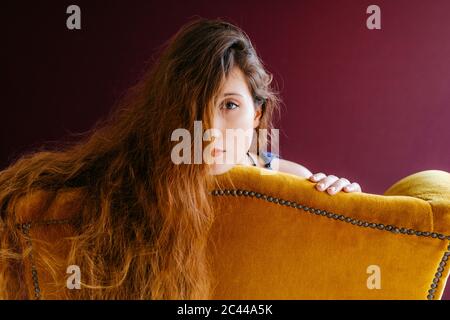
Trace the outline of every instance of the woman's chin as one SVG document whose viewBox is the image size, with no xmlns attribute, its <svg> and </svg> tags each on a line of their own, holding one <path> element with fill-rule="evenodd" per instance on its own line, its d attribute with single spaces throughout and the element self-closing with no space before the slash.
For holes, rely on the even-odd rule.
<svg viewBox="0 0 450 320">
<path fill-rule="evenodd" d="M 210 174 L 214 175 L 218 175 L 223 174 L 232 169 L 235 165 L 236 164 L 220 164 L 214 163 L 209 165 L 210 173 Z"/>
</svg>

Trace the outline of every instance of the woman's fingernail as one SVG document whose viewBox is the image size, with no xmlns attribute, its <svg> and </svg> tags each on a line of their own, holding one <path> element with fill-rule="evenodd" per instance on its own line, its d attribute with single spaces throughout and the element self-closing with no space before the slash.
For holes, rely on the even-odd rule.
<svg viewBox="0 0 450 320">
<path fill-rule="evenodd" d="M 318 184 L 318 187 L 321 191 L 323 188 L 323 184 Z"/>
<path fill-rule="evenodd" d="M 330 187 L 328 190 L 331 192 L 334 192 L 335 190 L 335 188 L 334 187 Z"/>
</svg>

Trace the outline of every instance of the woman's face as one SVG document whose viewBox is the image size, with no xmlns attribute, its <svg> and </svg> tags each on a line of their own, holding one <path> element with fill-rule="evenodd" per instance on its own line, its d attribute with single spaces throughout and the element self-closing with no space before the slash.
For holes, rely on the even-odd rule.
<svg viewBox="0 0 450 320">
<path fill-rule="evenodd" d="M 246 154 L 250 147 L 252 141 L 254 128 L 258 126 L 262 114 L 260 105 L 255 108 L 254 101 L 246 81 L 246 77 L 238 67 L 234 67 L 229 74 L 222 89 L 219 93 L 214 116 L 213 127 L 216 131 L 211 134 L 216 138 L 208 147 L 208 155 L 212 157 L 210 163 L 211 174 L 215 175 L 224 173 L 232 168 L 235 164 L 245 164 L 249 162 Z"/>
</svg>

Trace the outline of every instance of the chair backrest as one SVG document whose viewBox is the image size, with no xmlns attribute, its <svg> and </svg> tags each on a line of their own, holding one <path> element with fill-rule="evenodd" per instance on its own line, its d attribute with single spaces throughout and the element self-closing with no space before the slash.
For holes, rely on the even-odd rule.
<svg viewBox="0 0 450 320">
<path fill-rule="evenodd" d="M 341 192 L 332 196 L 316 190 L 313 183 L 303 178 L 279 172 L 268 174 L 269 170 L 262 168 L 237 166 L 225 174 L 217 176 L 217 187 L 210 192 L 216 215 L 208 245 L 209 255 L 212 261 L 215 280 L 213 299 L 440 299 L 449 274 L 450 241 L 450 173 L 438 170 L 428 170 L 411 175 L 397 182 L 382 195 Z M 71 243 L 65 238 L 74 234 L 75 230 L 72 219 L 78 211 L 80 191 L 75 190 L 56 194 L 55 200 L 43 192 L 30 193 L 16 209 L 16 222 L 20 233 L 19 244 L 26 257 L 20 271 L 23 278 L 19 281 L 25 298 L 61 299 L 61 291 L 67 277 L 66 266 L 50 265 L 51 261 L 41 259 L 41 252 L 50 251 L 56 256 L 65 257 Z"/>
<path fill-rule="evenodd" d="M 215 286 L 214 299 L 440 299 L 449 274 L 450 252 L 450 173 L 438 170 L 428 170 L 406 177 L 394 185 L 383 195 L 341 192 L 332 196 L 316 190 L 314 184 L 307 179 L 284 173 L 269 175 L 261 168 L 237 166 L 230 171 L 217 177 L 217 188 L 212 191 L 217 217 L 211 235 L 209 248 L 214 264 Z"/>
</svg>

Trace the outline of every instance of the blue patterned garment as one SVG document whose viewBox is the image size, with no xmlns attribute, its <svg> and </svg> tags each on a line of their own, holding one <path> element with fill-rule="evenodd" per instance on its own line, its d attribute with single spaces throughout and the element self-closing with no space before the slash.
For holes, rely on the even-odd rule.
<svg viewBox="0 0 450 320">
<path fill-rule="evenodd" d="M 268 152 L 262 152 L 259 156 L 263 159 L 265 168 L 271 169 L 272 171 L 271 163 L 274 158 L 279 158 L 281 157 L 277 154 L 270 152 L 266 151 Z M 256 164 L 252 157 L 248 154 L 250 153 L 248 151 L 247 154 L 251 160 L 253 164 L 253 166 L 256 166 Z"/>
</svg>

